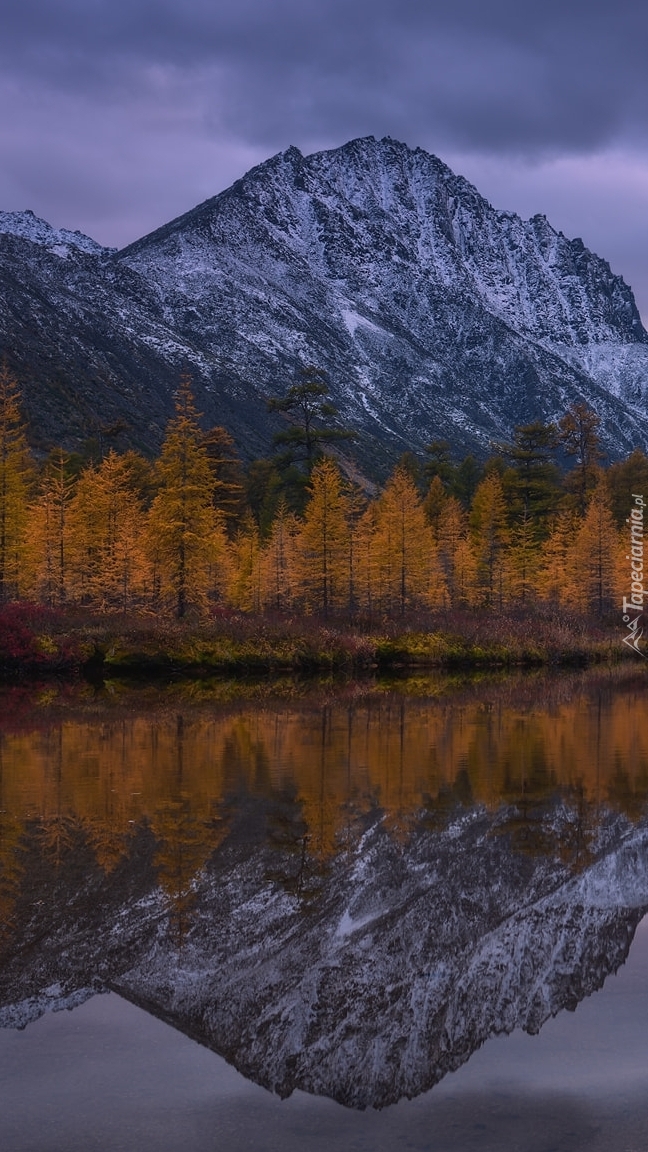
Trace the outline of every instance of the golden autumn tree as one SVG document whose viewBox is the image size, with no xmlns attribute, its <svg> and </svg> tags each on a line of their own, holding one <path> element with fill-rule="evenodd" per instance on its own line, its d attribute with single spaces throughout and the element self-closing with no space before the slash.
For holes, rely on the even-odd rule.
<svg viewBox="0 0 648 1152">
<path fill-rule="evenodd" d="M 473 500 L 470 516 L 470 524 L 477 565 L 477 599 L 488 607 L 502 606 L 506 587 L 505 548 L 508 538 L 506 505 L 501 481 L 497 473 L 491 473 L 478 485 Z"/>
<path fill-rule="evenodd" d="M 374 500 L 365 510 L 354 527 L 355 583 L 355 592 L 358 607 L 371 616 L 379 607 L 379 588 L 380 576 L 375 544 L 376 540 L 376 503 Z"/>
<path fill-rule="evenodd" d="M 346 487 L 348 536 L 346 558 L 347 581 L 346 606 L 349 612 L 353 614 L 362 607 L 362 576 L 363 520 L 367 505 L 367 499 L 360 487 L 352 483 Z"/>
<path fill-rule="evenodd" d="M 281 611 L 292 607 L 296 593 L 296 582 L 299 524 L 294 514 L 288 510 L 286 503 L 282 500 L 279 504 L 272 526 L 271 534 L 262 556 L 262 595 L 264 607 Z"/>
<path fill-rule="evenodd" d="M 375 553 L 379 572 L 380 596 L 384 610 L 403 615 L 408 609 L 423 606 L 436 606 L 445 602 L 447 593 L 436 546 L 417 490 L 410 476 L 402 468 L 396 468 L 376 504 Z"/>
<path fill-rule="evenodd" d="M 440 560 L 450 601 L 453 607 L 462 604 L 469 604 L 474 598 L 477 574 L 475 554 L 468 533 L 468 515 L 456 497 L 451 496 L 446 498 L 439 515 L 437 530 L 437 541 Z"/>
<path fill-rule="evenodd" d="M 70 581 L 77 598 L 101 607 L 128 609 L 147 587 L 147 562 L 144 545 L 144 515 L 138 495 L 133 489 L 129 460 L 111 450 L 99 466 L 87 468 L 78 481 L 67 519 Z"/>
<path fill-rule="evenodd" d="M 535 592 L 543 599 L 556 605 L 567 606 L 574 598 L 572 572 L 573 567 L 572 560 L 575 549 L 575 542 L 581 522 L 577 515 L 571 510 L 564 510 L 555 517 L 549 536 L 543 543 L 541 557 L 535 575 Z"/>
<path fill-rule="evenodd" d="M 66 454 L 58 448 L 51 455 L 43 471 L 37 497 L 29 509 L 26 550 L 29 593 L 51 606 L 64 603 L 68 594 L 68 549 L 69 539 L 68 518 L 75 482 L 66 472 Z"/>
<path fill-rule="evenodd" d="M 215 547 L 221 547 L 222 526 L 213 505 L 212 474 L 198 419 L 189 377 L 184 376 L 176 395 L 175 415 L 170 422 L 157 465 L 158 491 L 150 510 L 148 528 L 149 554 L 154 569 L 157 588 L 162 599 L 172 603 L 177 618 L 183 618 L 191 605 L 202 605 L 213 585 Z"/>
<path fill-rule="evenodd" d="M 20 391 L 17 383 L 5 365 L 0 370 L 0 603 L 20 594 L 28 503 L 33 471 L 20 410 Z"/>
<path fill-rule="evenodd" d="M 313 610 L 327 616 L 329 612 L 345 602 L 347 589 L 347 557 L 349 534 L 349 508 L 340 471 L 332 460 L 325 458 L 315 464 L 311 473 L 309 501 L 305 511 L 303 524 L 298 540 L 300 581 L 306 604 Z"/>
<path fill-rule="evenodd" d="M 591 496 L 583 522 L 576 536 L 571 557 L 571 583 L 574 606 L 601 615 L 614 606 L 619 537 L 612 513 L 609 495 L 606 485 L 601 481 Z"/>
<path fill-rule="evenodd" d="M 227 600 L 233 607 L 246 612 L 259 612 L 262 602 L 262 551 L 258 526 L 252 515 L 248 512 L 233 540 L 230 549 L 230 561 L 227 588 Z"/>
<path fill-rule="evenodd" d="M 508 589 L 512 598 L 519 600 L 524 604 L 533 598 L 537 585 L 537 574 L 541 561 L 541 544 L 538 539 L 536 525 L 527 508 L 522 511 L 519 521 L 510 530 L 510 539 L 507 558 Z"/>
</svg>

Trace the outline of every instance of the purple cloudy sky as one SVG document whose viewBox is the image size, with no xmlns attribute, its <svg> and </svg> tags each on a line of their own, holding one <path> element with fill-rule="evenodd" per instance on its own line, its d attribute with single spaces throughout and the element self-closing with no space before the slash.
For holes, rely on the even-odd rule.
<svg viewBox="0 0 648 1152">
<path fill-rule="evenodd" d="M 121 246 L 221 190 L 253 164 L 294 143 L 304 152 L 339 145 L 358 135 L 389 135 L 433 152 L 470 179 L 497 206 L 528 216 L 541 211 L 569 236 L 579 235 L 633 285 L 644 317 L 648 317 L 648 6 L 636 0 L 177 0 L 4 0 L 0 25 L 0 209 L 31 209 L 56 225 L 81 229 L 104 243 Z"/>
</svg>

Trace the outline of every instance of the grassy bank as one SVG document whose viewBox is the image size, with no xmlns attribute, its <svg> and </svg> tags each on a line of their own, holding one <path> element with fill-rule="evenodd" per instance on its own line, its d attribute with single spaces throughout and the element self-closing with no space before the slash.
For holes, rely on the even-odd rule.
<svg viewBox="0 0 648 1152">
<path fill-rule="evenodd" d="M 6 678 L 52 674 L 82 674 L 99 676 L 138 675 L 296 672 L 301 674 L 320 671 L 363 672 L 427 668 L 537 666 L 620 662 L 624 657 L 643 664 L 639 656 L 622 645 L 623 631 L 619 625 L 557 612 L 491 613 L 447 611 L 401 621 L 338 620 L 325 622 L 309 618 L 258 618 L 232 614 L 204 621 L 178 622 L 145 615 L 100 614 L 79 610 L 50 610 L 31 604 L 10 604 L 0 609 L 0 673 Z"/>
</svg>

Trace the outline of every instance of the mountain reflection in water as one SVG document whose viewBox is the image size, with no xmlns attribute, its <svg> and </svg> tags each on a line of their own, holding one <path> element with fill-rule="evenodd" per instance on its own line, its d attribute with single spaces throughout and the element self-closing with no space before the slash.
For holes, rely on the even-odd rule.
<svg viewBox="0 0 648 1152">
<path fill-rule="evenodd" d="M 380 1106 L 421 1093 L 459 1066 L 490 1036 L 520 1027 L 535 1033 L 560 1008 L 573 1008 L 623 962 L 648 901 L 648 679 L 626 672 L 523 677 L 458 684 L 438 678 L 391 685 L 265 685 L 239 691 L 226 684 L 94 691 L 88 688 L 6 691 L 0 704 L 0 1024 L 20 1028 L 50 1007 L 72 1006 L 107 986 L 218 1052 L 251 1079 L 285 1096 L 298 1087 L 355 1107 Z"/>
</svg>

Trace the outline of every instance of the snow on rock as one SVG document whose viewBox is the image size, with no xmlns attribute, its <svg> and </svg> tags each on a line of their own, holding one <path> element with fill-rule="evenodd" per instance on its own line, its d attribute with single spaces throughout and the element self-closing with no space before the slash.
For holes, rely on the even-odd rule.
<svg viewBox="0 0 648 1152">
<path fill-rule="evenodd" d="M 630 287 L 578 239 L 567 238 L 540 215 L 526 221 L 493 208 L 472 185 L 433 156 L 390 139 L 366 138 L 305 157 L 293 147 L 254 168 L 230 188 L 116 254 L 75 233 L 53 229 L 29 213 L 0 213 L 0 341 L 25 379 L 37 381 L 41 396 L 28 398 L 36 419 L 53 419 L 62 402 L 71 427 L 81 411 L 125 419 L 130 441 L 157 442 L 181 371 L 190 369 L 207 422 L 226 423 L 248 455 L 267 452 L 273 428 L 266 415 L 266 398 L 284 392 L 301 363 L 325 368 L 342 422 L 360 433 L 355 451 L 373 466 L 385 466 L 407 449 L 421 451 L 432 439 L 448 438 L 460 452 L 488 453 L 492 442 L 509 438 L 515 424 L 560 416 L 571 402 L 583 401 L 601 416 L 603 441 L 611 459 L 647 442 L 648 343 Z M 50 397 L 52 361 L 64 386 Z"/>
<path fill-rule="evenodd" d="M 22 212 L 0 212 L 0 233 L 15 235 L 47 248 L 58 255 L 65 257 L 69 254 L 70 247 L 85 252 L 96 254 L 116 252 L 116 249 L 105 248 L 89 237 L 80 232 L 53 228 L 50 224 L 38 217 L 30 209 Z"/>
</svg>

